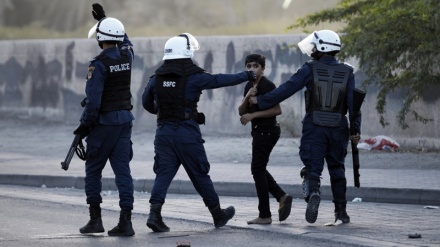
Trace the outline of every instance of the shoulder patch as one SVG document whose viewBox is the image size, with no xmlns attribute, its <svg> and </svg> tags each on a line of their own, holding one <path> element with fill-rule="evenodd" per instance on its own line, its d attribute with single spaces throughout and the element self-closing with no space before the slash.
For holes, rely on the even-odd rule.
<svg viewBox="0 0 440 247">
<path fill-rule="evenodd" d="M 121 47 L 121 50 L 131 50 L 131 46 L 127 45 L 129 46 L 125 46 Z"/>
<path fill-rule="evenodd" d="M 86 77 L 87 81 L 88 80 L 92 78 L 93 70 L 94 72 L 95 67 L 88 67 L 87 79 Z"/>
</svg>

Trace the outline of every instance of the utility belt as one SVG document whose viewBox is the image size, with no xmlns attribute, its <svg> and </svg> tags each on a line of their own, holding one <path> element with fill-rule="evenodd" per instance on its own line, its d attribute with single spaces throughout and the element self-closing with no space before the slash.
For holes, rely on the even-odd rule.
<svg viewBox="0 0 440 247">
<path fill-rule="evenodd" d="M 279 122 L 274 122 L 276 123 L 268 123 L 252 124 L 252 132 L 255 133 L 280 133 L 281 131 L 280 125 Z"/>
<path fill-rule="evenodd" d="M 191 119 L 198 123 L 199 125 L 204 124 L 205 124 L 205 117 L 204 113 L 200 112 L 195 113 L 191 113 L 185 112 L 183 117 L 182 119 L 172 118 L 168 118 L 160 117 L 160 113 L 161 112 L 157 113 L 157 118 L 162 121 L 169 121 L 176 122 L 178 121 Z"/>
</svg>

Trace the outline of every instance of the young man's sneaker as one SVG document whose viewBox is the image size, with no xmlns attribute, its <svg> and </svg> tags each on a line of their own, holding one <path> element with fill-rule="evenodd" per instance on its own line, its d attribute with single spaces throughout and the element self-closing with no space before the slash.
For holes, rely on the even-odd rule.
<svg viewBox="0 0 440 247">
<path fill-rule="evenodd" d="M 272 221 L 271 217 L 263 218 L 257 217 L 257 218 L 250 221 L 247 221 L 247 224 L 271 224 L 272 222 Z"/>
<path fill-rule="evenodd" d="M 281 198 L 279 204 L 279 208 L 278 212 L 279 216 L 279 221 L 283 221 L 287 219 L 289 217 L 291 210 L 292 203 L 293 197 L 288 194 L 286 194 L 282 197 Z"/>
</svg>

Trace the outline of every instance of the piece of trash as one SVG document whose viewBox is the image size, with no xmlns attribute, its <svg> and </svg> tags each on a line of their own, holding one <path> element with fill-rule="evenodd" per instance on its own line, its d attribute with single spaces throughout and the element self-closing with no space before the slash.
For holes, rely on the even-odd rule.
<svg viewBox="0 0 440 247">
<path fill-rule="evenodd" d="M 407 237 L 412 238 L 421 238 L 421 234 L 417 233 L 412 233 L 407 235 L 409 236 Z"/>
<path fill-rule="evenodd" d="M 358 143 L 357 146 L 358 149 L 366 150 L 370 150 L 372 149 L 371 145 L 365 142 L 360 142 L 362 143 Z"/>
<path fill-rule="evenodd" d="M 379 150 L 392 150 L 400 148 L 400 146 L 396 141 L 389 137 L 383 135 L 379 135 L 374 137 L 363 140 L 356 146 L 360 149 L 372 150 L 370 149 Z M 370 146 L 368 147 L 364 144 L 362 143 L 365 143 Z"/>
<path fill-rule="evenodd" d="M 359 203 L 357 202 L 362 202 L 362 198 L 357 197 L 353 199 L 352 202 Z"/>
<path fill-rule="evenodd" d="M 103 196 L 108 196 L 112 195 L 112 191 L 108 190 L 110 191 L 104 191 L 102 192 Z"/>
<path fill-rule="evenodd" d="M 424 206 L 425 209 L 439 209 L 439 207 L 437 206 Z"/>
<path fill-rule="evenodd" d="M 326 223 L 325 222 L 324 226 L 332 227 L 341 225 L 342 224 L 344 223 L 340 220 L 337 220 L 337 221 L 333 223 L 334 222 Z"/>
<path fill-rule="evenodd" d="M 183 242 L 179 242 L 175 243 L 177 244 L 177 247 L 190 247 L 191 245 L 190 246 L 190 241 L 185 242 L 187 241 Z"/>
</svg>

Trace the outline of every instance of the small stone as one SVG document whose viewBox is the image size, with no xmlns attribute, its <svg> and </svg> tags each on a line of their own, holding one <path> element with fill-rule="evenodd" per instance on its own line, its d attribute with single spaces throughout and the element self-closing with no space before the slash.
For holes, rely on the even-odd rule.
<svg viewBox="0 0 440 247">
<path fill-rule="evenodd" d="M 409 236 L 407 237 L 412 238 L 421 238 L 421 234 L 417 233 L 412 233 L 407 235 Z"/>
</svg>

